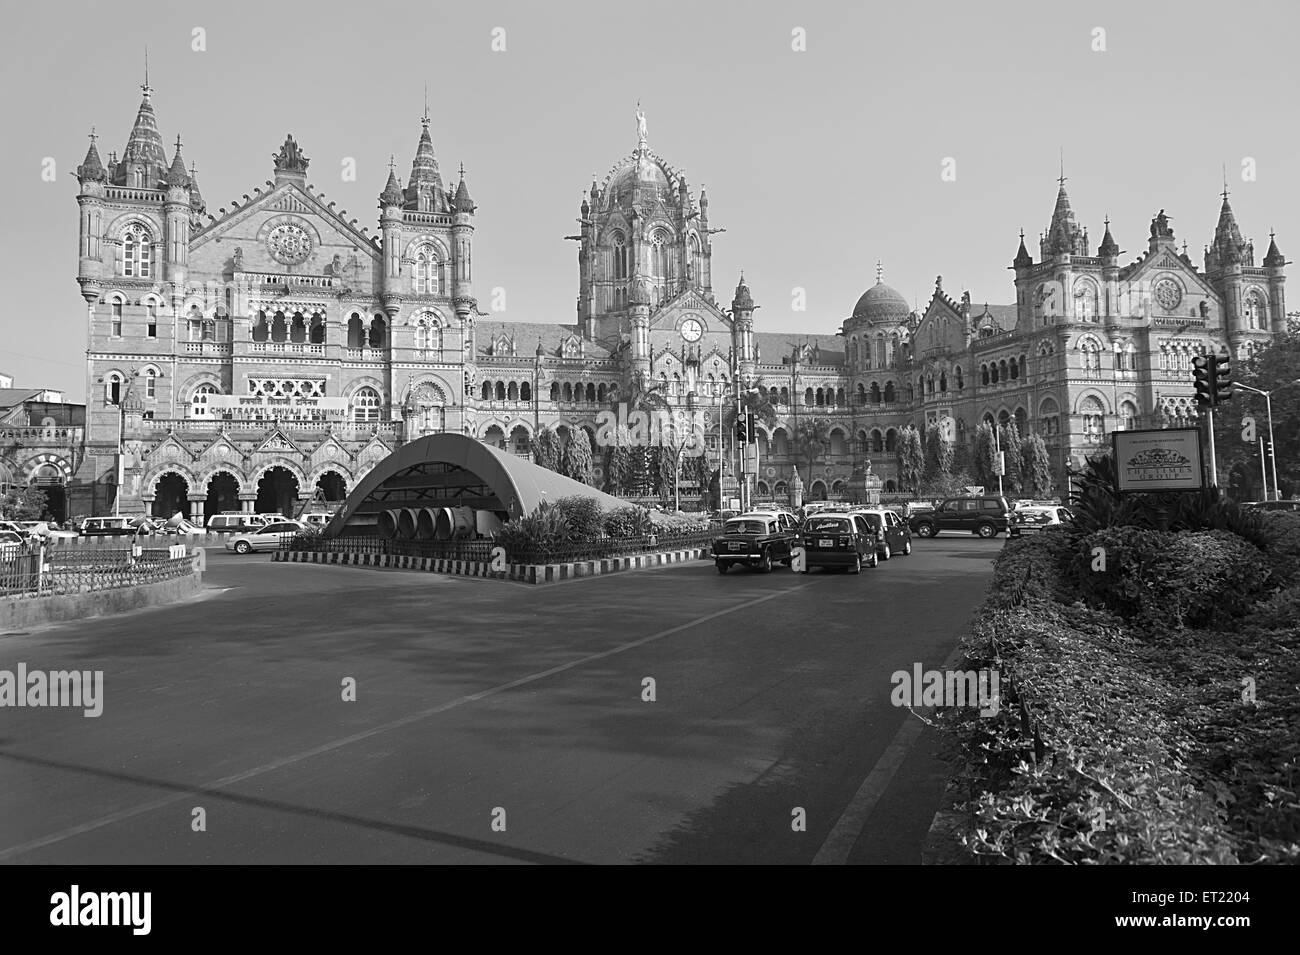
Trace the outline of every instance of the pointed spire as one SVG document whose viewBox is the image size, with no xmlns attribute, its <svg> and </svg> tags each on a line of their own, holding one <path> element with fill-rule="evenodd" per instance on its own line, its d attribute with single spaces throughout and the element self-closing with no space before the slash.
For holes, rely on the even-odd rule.
<svg viewBox="0 0 1300 955">
<path fill-rule="evenodd" d="M 395 173 L 395 157 L 390 155 L 389 172 L 385 186 L 379 198 L 381 208 L 388 206 L 401 206 L 404 198 L 403 193 Z"/>
<path fill-rule="evenodd" d="M 1024 240 L 1025 231 L 1021 227 L 1020 234 L 1020 243 L 1015 257 L 1013 261 L 1013 267 L 1018 268 L 1028 267 L 1033 264 L 1032 256 L 1027 251 Z"/>
<path fill-rule="evenodd" d="M 191 162 L 189 173 L 190 197 L 191 208 L 200 215 L 206 213 L 206 204 L 202 197 L 197 179 L 196 165 Z"/>
<path fill-rule="evenodd" d="M 117 184 L 125 186 L 130 166 L 143 167 L 140 181 L 130 183 L 148 188 L 155 188 L 167 169 L 168 164 L 162 139 L 157 126 L 156 117 L 151 102 L 152 89 L 148 83 L 146 65 L 146 81 L 141 86 L 143 97 L 123 155 Z"/>
<path fill-rule="evenodd" d="M 144 81 L 141 88 L 146 100 L 151 96 L 152 90 L 149 80 L 148 47 L 146 43 L 144 50 Z"/>
<path fill-rule="evenodd" d="M 1113 238 L 1110 229 L 1110 224 L 1108 216 L 1105 219 L 1105 233 L 1101 244 L 1098 249 L 1099 255 L 1103 257 L 1117 257 L 1120 252 L 1117 244 Z"/>
<path fill-rule="evenodd" d="M 732 307 L 733 309 L 751 310 L 755 307 L 750 290 L 746 284 L 744 274 L 742 269 L 738 284 L 733 298 Z"/>
<path fill-rule="evenodd" d="M 1286 264 L 1283 254 L 1278 249 L 1275 239 L 1274 231 L 1270 228 L 1270 244 L 1266 255 L 1263 261 L 1263 265 L 1267 268 L 1280 268 Z"/>
<path fill-rule="evenodd" d="M 1075 218 L 1065 186 L 1066 179 L 1062 167 L 1058 193 L 1043 249 L 1043 255 L 1056 254 L 1087 255 L 1087 241 Z"/>
<path fill-rule="evenodd" d="M 183 187 L 188 183 L 188 178 L 185 163 L 183 158 L 181 137 L 178 133 L 176 140 L 174 157 L 165 179 L 167 187 Z"/>
<path fill-rule="evenodd" d="M 84 183 L 88 181 L 103 182 L 107 179 L 107 173 L 101 161 L 96 145 L 97 137 L 93 125 L 89 134 L 90 145 L 82 164 L 77 167 L 76 173 L 79 180 Z"/>
<path fill-rule="evenodd" d="M 426 100 L 425 111 L 421 119 L 422 130 L 412 164 L 412 170 L 405 192 L 405 208 L 428 212 L 446 212 L 446 198 L 429 129 L 430 119 L 428 110 L 426 89 Z"/>
<path fill-rule="evenodd" d="M 459 167 L 460 177 L 454 200 L 455 213 L 474 213 L 476 208 L 470 195 L 464 174 L 464 167 L 462 162 Z"/>
</svg>

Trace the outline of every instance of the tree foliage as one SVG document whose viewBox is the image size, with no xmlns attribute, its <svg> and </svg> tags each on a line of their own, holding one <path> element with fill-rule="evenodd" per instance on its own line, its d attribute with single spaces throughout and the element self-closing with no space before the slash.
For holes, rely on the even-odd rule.
<svg viewBox="0 0 1300 955">
<path fill-rule="evenodd" d="M 583 428 L 574 428 L 563 454 L 563 473 L 572 479 L 589 485 L 593 483 L 593 475 L 592 471 L 593 457 L 591 441 L 587 431 Z"/>
<path fill-rule="evenodd" d="M 946 494 L 952 476 L 954 461 L 954 449 L 952 443 L 948 440 L 942 427 L 937 423 L 932 423 L 927 427 L 925 437 L 925 449 L 924 480 L 936 491 Z"/>
<path fill-rule="evenodd" d="M 906 425 L 898 434 L 896 449 L 898 468 L 901 484 L 904 490 L 908 489 L 919 493 L 920 484 L 925 468 L 925 454 L 921 436 L 918 430 L 911 425 Z"/>
<path fill-rule="evenodd" d="M 1014 494 L 1020 494 L 1024 485 L 1022 448 L 1022 440 L 1017 422 L 1013 416 L 1006 424 L 999 426 L 997 433 L 1001 449 L 1005 454 L 1005 469 L 1004 480 L 1007 490 Z"/>
<path fill-rule="evenodd" d="M 6 491 L 0 501 L 0 513 L 4 519 L 14 521 L 31 521 L 40 519 L 47 514 L 48 499 L 46 493 L 34 484 L 22 487 L 14 486 Z"/>
<path fill-rule="evenodd" d="M 1047 499 L 1053 490 L 1053 479 L 1050 456 L 1043 438 L 1036 433 L 1030 433 L 1021 444 L 1021 469 L 1023 493 L 1034 499 Z"/>
<path fill-rule="evenodd" d="M 606 486 L 612 493 L 623 493 L 629 490 L 628 484 L 632 471 L 632 465 L 631 456 L 628 448 L 621 446 L 614 446 L 606 449 L 604 468 Z"/>
<path fill-rule="evenodd" d="M 799 419 L 795 425 L 791 439 L 795 460 L 806 465 L 807 469 L 806 487 L 810 488 L 813 481 L 813 470 L 816 464 L 824 455 L 830 444 L 830 421 L 823 417 L 805 417 Z"/>
<path fill-rule="evenodd" d="M 535 463 L 550 470 L 557 472 L 561 471 L 562 452 L 560 439 L 557 433 L 549 426 L 542 426 L 531 441 L 531 449 Z"/>
<path fill-rule="evenodd" d="M 992 425 L 986 420 L 979 424 L 974 433 L 971 469 L 978 484 L 983 485 L 987 492 L 997 487 L 998 479 L 996 472 L 996 436 Z"/>
<path fill-rule="evenodd" d="M 1290 332 L 1276 337 L 1246 361 L 1232 360 L 1232 380 L 1271 392 L 1277 477 L 1283 497 L 1289 497 L 1300 491 L 1300 385 L 1292 386 L 1300 372 L 1300 334 Z M 1268 439 L 1268 419 L 1265 398 L 1242 389 L 1235 389 L 1233 399 L 1215 410 L 1216 461 L 1221 484 L 1228 484 L 1235 469 L 1239 473 L 1237 484 L 1252 491 L 1262 486 L 1258 438 Z M 1255 434 L 1247 440 L 1246 417 L 1254 418 Z M 1267 482 L 1272 491 L 1271 464 Z"/>
</svg>

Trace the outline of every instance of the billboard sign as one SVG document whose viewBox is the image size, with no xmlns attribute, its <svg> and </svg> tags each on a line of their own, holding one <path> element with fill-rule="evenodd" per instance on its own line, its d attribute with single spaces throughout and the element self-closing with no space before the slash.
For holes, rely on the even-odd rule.
<svg viewBox="0 0 1300 955">
<path fill-rule="evenodd" d="M 1129 430 L 1112 432 L 1112 443 L 1120 493 L 1180 491 L 1200 490 L 1206 486 L 1200 428 L 1177 428 L 1173 429 Z"/>
</svg>

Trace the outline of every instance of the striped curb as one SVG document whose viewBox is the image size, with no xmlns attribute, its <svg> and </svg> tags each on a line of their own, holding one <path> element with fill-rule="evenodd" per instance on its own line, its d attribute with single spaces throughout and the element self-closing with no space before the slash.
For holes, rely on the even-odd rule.
<svg viewBox="0 0 1300 955">
<path fill-rule="evenodd" d="M 555 583 L 571 579 L 601 576 L 631 570 L 668 565 L 703 559 L 712 559 L 709 547 L 698 547 L 686 550 L 658 552 L 613 558 L 545 565 L 508 564 L 505 571 L 491 571 L 491 563 L 458 559 L 350 552 L 316 552 L 276 551 L 271 554 L 273 562 L 333 564 L 400 569 L 537 584 Z"/>
</svg>

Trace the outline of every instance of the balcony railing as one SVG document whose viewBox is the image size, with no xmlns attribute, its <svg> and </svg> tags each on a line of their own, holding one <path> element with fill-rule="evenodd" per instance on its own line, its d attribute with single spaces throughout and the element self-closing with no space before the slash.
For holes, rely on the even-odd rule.
<svg viewBox="0 0 1300 955">
<path fill-rule="evenodd" d="M 185 342 L 185 350 L 187 354 L 196 355 L 207 355 L 215 357 L 229 356 L 232 351 L 232 344 L 212 341 Z"/>
<path fill-rule="evenodd" d="M 249 347 L 249 353 L 268 353 L 324 356 L 326 346 L 322 344 L 295 342 L 250 342 Z"/>
<path fill-rule="evenodd" d="M 347 347 L 346 352 L 346 357 L 350 360 L 373 361 L 382 361 L 386 360 L 387 352 L 385 348 L 381 346 L 379 347 Z"/>
</svg>

